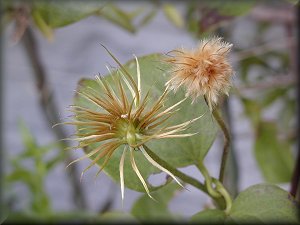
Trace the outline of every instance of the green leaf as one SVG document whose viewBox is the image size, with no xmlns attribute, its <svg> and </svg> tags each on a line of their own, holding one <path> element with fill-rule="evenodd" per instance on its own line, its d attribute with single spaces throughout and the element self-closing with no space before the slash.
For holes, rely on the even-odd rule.
<svg viewBox="0 0 300 225">
<path fill-rule="evenodd" d="M 100 16 L 113 23 L 130 32 L 134 33 L 136 30 L 132 22 L 133 16 L 131 13 L 128 13 L 124 11 L 116 6 L 112 4 L 108 4 L 104 6 L 101 11 L 98 12 L 98 16 Z"/>
<path fill-rule="evenodd" d="M 265 107 L 269 106 L 270 105 L 281 97 L 287 93 L 290 88 L 284 87 L 280 88 L 273 88 L 266 93 L 262 101 L 262 105 Z"/>
<path fill-rule="evenodd" d="M 289 193 L 282 189 L 277 186 L 270 184 L 258 184 L 248 188 L 239 194 L 237 198 L 234 200 L 232 208 L 229 216 L 226 222 L 235 223 L 245 223 L 245 222 L 253 224 L 260 223 L 264 223 L 268 224 L 275 223 L 299 223 L 297 204 L 293 197 Z"/>
<path fill-rule="evenodd" d="M 52 41 L 54 37 L 53 30 L 47 23 L 43 17 L 40 11 L 38 10 L 33 10 L 32 13 L 32 17 L 37 27 L 46 38 L 50 41 Z"/>
<path fill-rule="evenodd" d="M 258 102 L 251 99 L 246 98 L 242 97 L 240 98 L 242 102 L 244 107 L 244 111 L 245 115 L 249 118 L 252 123 L 254 128 L 256 128 L 260 122 L 261 120 L 261 110 L 262 112 L 261 106 Z"/>
<path fill-rule="evenodd" d="M 26 205 L 26 210 L 31 213 L 36 213 L 45 215 L 50 212 L 50 201 L 46 192 L 44 189 L 44 179 L 50 169 L 47 170 L 46 164 L 43 159 L 46 153 L 50 150 L 58 144 L 50 144 L 42 147 L 38 146 L 33 136 L 30 131 L 22 120 L 19 121 L 19 126 L 25 148 L 21 153 L 13 157 L 11 161 L 13 171 L 5 177 L 6 183 L 11 184 L 17 182 L 21 182 L 28 187 L 29 193 L 32 197 L 30 198 L 31 202 L 31 207 Z M 28 170 L 22 166 L 23 162 L 28 159 L 33 161 L 35 166 L 32 170 Z"/>
<path fill-rule="evenodd" d="M 204 223 L 211 224 L 209 223 L 219 224 L 223 224 L 225 220 L 226 216 L 226 215 L 224 212 L 224 211 L 216 209 L 206 209 L 208 210 L 204 210 L 196 214 L 191 217 L 191 222 L 196 223 Z"/>
<path fill-rule="evenodd" d="M 157 13 L 157 8 L 153 8 L 152 10 L 145 15 L 144 16 L 139 22 L 138 25 L 139 28 L 145 26 L 154 18 Z"/>
<path fill-rule="evenodd" d="M 26 168 L 21 167 L 15 170 L 11 173 L 5 177 L 6 181 L 9 182 L 16 182 L 21 181 L 28 185 L 30 187 L 35 187 L 35 181 L 33 176 L 31 172 L 31 171 L 24 169 Z"/>
<path fill-rule="evenodd" d="M 294 5 L 298 4 L 299 2 L 299 0 L 285 0 L 288 2 Z"/>
<path fill-rule="evenodd" d="M 99 222 L 118 222 L 122 221 L 122 223 L 137 223 L 136 219 L 131 215 L 127 213 L 123 212 L 114 211 L 110 211 L 100 215 L 99 218 Z"/>
<path fill-rule="evenodd" d="M 35 149 L 37 146 L 36 142 L 33 136 L 28 128 L 25 124 L 23 120 L 19 120 L 18 123 L 19 128 L 20 130 L 23 143 L 26 149 L 30 150 L 31 149 Z M 29 156 L 33 156 L 33 152 L 32 154 L 29 154 Z"/>
<path fill-rule="evenodd" d="M 280 120 L 278 121 L 278 125 L 281 129 L 280 130 L 286 131 L 288 132 L 291 127 L 291 124 L 295 124 L 293 122 L 295 118 L 296 114 L 295 113 L 297 110 L 297 102 L 295 98 L 296 97 L 293 97 L 289 98 L 288 96 L 284 96 L 282 100 L 283 100 L 284 104 L 283 103 L 280 110 L 278 113 L 280 116 Z"/>
<path fill-rule="evenodd" d="M 47 194 L 44 190 L 42 179 L 39 175 L 34 172 L 27 170 L 24 168 L 20 167 L 20 168 L 15 169 L 12 173 L 6 176 L 6 182 L 8 183 L 17 182 L 21 182 L 25 184 L 28 188 L 31 196 L 31 208 L 34 212 L 43 213 L 47 214 L 50 210 L 50 201 Z"/>
<path fill-rule="evenodd" d="M 260 122 L 256 135 L 255 147 L 255 153 L 256 159 L 264 177 L 265 177 L 266 181 L 275 183 L 280 182 L 289 182 L 291 178 L 293 170 L 294 162 L 290 149 L 290 145 L 288 143 L 278 140 L 277 135 L 277 128 L 275 123 L 271 122 Z"/>
<path fill-rule="evenodd" d="M 171 22 L 176 26 L 180 28 L 182 28 L 184 25 L 184 20 L 181 14 L 174 6 L 175 5 L 169 4 L 168 3 L 163 5 L 163 10 L 166 16 L 169 20 Z"/>
<path fill-rule="evenodd" d="M 270 69 L 270 67 L 266 61 L 265 62 L 265 58 L 258 57 L 253 55 L 248 56 L 250 57 L 245 58 L 240 61 L 240 76 L 244 82 L 248 82 L 248 78 L 249 70 L 254 66 L 264 69 Z"/>
<path fill-rule="evenodd" d="M 196 2 L 194 1 L 190 1 L 187 3 L 187 7 L 185 15 L 186 21 L 187 25 L 186 23 L 187 30 L 191 33 L 195 35 L 199 35 L 199 14 L 197 10 L 198 6 Z"/>
<path fill-rule="evenodd" d="M 233 16 L 239 16 L 243 15 L 247 13 L 255 6 L 256 2 L 255 0 L 247 1 L 228 0 L 224 2 L 225 1 L 220 0 L 216 0 L 214 1 L 209 1 L 207 5 L 209 7 L 217 10 L 220 14 L 220 15 Z"/>
<path fill-rule="evenodd" d="M 34 1 L 32 10 L 33 16 L 38 14 L 40 19 L 45 25 L 43 26 L 47 26 L 50 28 L 57 28 L 69 25 L 78 21 L 94 14 L 101 10 L 102 4 L 94 2 L 66 1 L 60 2 L 51 0 L 49 1 Z"/>
<path fill-rule="evenodd" d="M 3 213 L 3 211 L 0 215 L 0 224 L 2 224 L 6 221 L 8 217 L 8 213 L 7 212 Z M 2 211 L 3 209 L 5 207 L 2 207 Z"/>
<path fill-rule="evenodd" d="M 140 7 L 138 8 L 137 8 L 130 12 L 126 12 L 126 13 L 131 20 L 132 20 L 139 16 L 144 12 L 145 8 L 144 7 Z"/>
<path fill-rule="evenodd" d="M 140 197 L 134 204 L 131 211 L 132 215 L 142 222 L 159 222 L 157 221 L 163 222 L 178 221 L 179 218 L 174 218 L 174 215 L 172 215 L 167 206 L 178 190 L 182 189 L 177 183 L 171 183 L 152 193 L 153 198 L 158 201 L 157 202 L 150 198 L 145 194 Z"/>
<path fill-rule="evenodd" d="M 173 125 L 188 121 L 201 115 L 204 116 L 192 124 L 186 133 L 200 132 L 198 134 L 187 138 L 179 138 L 155 140 L 147 142 L 147 146 L 160 157 L 174 167 L 184 167 L 189 165 L 198 164 L 199 160 L 203 160 L 216 137 L 217 127 L 203 98 L 192 104 L 190 98 L 180 105 L 180 111 L 174 115 L 170 121 Z M 156 100 L 164 92 L 166 80 L 170 77 L 167 73 L 169 66 L 161 62 L 163 56 L 156 54 L 139 58 L 139 62 L 141 71 L 141 78 L 142 96 L 150 89 L 150 102 Z M 124 167 L 125 181 L 125 186 L 132 189 L 144 192 L 144 188 L 131 167 L 128 151 L 126 155 Z M 109 175 L 115 180 L 119 182 L 119 164 L 122 152 L 125 147 L 122 146 L 115 151 L 104 170 Z M 148 162 L 140 151 L 135 151 L 134 154 L 139 169 L 145 180 L 152 174 L 159 171 Z M 172 105 L 185 98 L 185 91 L 179 90 L 176 94 L 170 93 L 166 107 Z M 89 87 L 99 90 L 99 85 L 93 80 L 84 79 L 80 81 L 78 89 L 83 90 Z M 74 100 L 76 105 L 89 107 L 95 110 L 95 106 L 78 95 L 76 95 Z M 135 80 L 136 77 L 136 65 L 135 60 L 127 63 L 124 66 Z M 109 75 L 104 78 L 112 87 L 116 88 L 112 79 L 114 75 Z M 92 145 L 86 150 L 89 151 L 98 145 Z M 99 166 L 102 162 L 98 162 Z M 151 190 L 151 185 L 147 182 L 150 187 Z"/>
<path fill-rule="evenodd" d="M 226 1 L 218 0 L 213 1 L 203 1 L 203 3 L 198 5 L 196 13 L 198 13 L 197 11 L 201 10 L 201 14 L 198 23 L 199 30 L 198 35 L 202 37 L 205 36 L 210 36 L 213 31 L 222 26 L 223 22 L 231 20 L 238 16 L 241 16 L 249 12 L 255 4 L 257 2 L 253 0 L 251 1 L 244 1 L 230 0 Z"/>
<path fill-rule="evenodd" d="M 47 161 L 45 167 L 46 165 L 46 170 L 49 171 L 58 164 L 62 162 L 65 158 L 65 156 L 61 151 L 59 154 Z"/>
</svg>

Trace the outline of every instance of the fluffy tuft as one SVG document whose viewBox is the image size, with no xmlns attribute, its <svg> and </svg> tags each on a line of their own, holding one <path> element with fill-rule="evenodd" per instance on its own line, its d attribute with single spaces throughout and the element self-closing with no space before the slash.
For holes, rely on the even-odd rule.
<svg viewBox="0 0 300 225">
<path fill-rule="evenodd" d="M 231 77 L 233 73 L 233 69 L 228 61 L 228 54 L 232 48 L 232 44 L 222 41 L 223 38 L 215 37 L 210 39 L 205 39 L 201 41 L 196 49 L 191 50 L 183 49 L 177 49 L 170 52 L 172 54 L 166 60 L 167 62 L 172 64 L 171 78 L 166 84 L 170 89 L 176 91 L 179 87 L 184 86 L 186 90 L 186 96 L 191 96 L 194 102 L 199 96 L 204 96 L 211 111 L 218 102 L 219 94 L 228 94 L 231 84 Z"/>
</svg>

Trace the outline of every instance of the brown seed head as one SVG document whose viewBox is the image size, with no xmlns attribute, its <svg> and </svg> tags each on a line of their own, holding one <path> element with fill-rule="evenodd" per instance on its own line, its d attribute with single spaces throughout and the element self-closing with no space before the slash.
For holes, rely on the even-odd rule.
<svg viewBox="0 0 300 225">
<path fill-rule="evenodd" d="M 171 51 L 172 55 L 166 61 L 172 64 L 171 79 L 166 84 L 170 89 L 177 90 L 181 85 L 185 86 L 187 96 L 191 96 L 194 100 L 200 96 L 204 96 L 208 103 L 210 110 L 218 101 L 218 97 L 221 93 L 228 94 L 231 85 L 230 79 L 233 73 L 232 67 L 228 61 L 228 54 L 231 50 L 232 44 L 222 41 L 222 38 L 215 37 L 210 39 L 200 41 L 200 42 L 197 48 L 193 50 L 179 49 Z"/>
<path fill-rule="evenodd" d="M 110 160 L 113 154 L 120 146 L 124 146 L 123 154 L 120 160 L 120 176 L 122 200 L 124 196 L 124 178 L 123 169 L 125 156 L 126 152 L 130 151 L 130 161 L 133 169 L 142 183 L 147 193 L 151 197 L 147 186 L 136 165 L 134 157 L 134 150 L 140 150 L 149 162 L 154 166 L 167 173 L 177 182 L 181 185 L 175 176 L 169 171 L 160 165 L 151 158 L 144 149 L 144 145 L 150 140 L 157 139 L 185 137 L 195 135 L 191 133 L 182 134 L 181 132 L 187 129 L 189 125 L 201 117 L 173 126 L 167 126 L 166 121 L 177 111 L 178 107 L 186 98 L 169 107 L 165 107 L 169 90 L 166 89 L 159 98 L 153 101 L 150 100 L 149 91 L 142 97 L 143 93 L 141 89 L 141 73 L 137 59 L 136 57 L 137 75 L 137 84 L 133 78 L 112 54 L 107 50 L 108 52 L 118 64 L 120 68 L 114 76 L 114 88 L 103 78 L 96 76 L 96 80 L 99 86 L 99 89 L 88 87 L 77 92 L 79 96 L 94 105 L 97 109 L 75 105 L 71 106 L 70 111 L 74 113 L 72 121 L 62 123 L 64 124 L 75 125 L 79 128 L 75 138 L 70 138 L 70 140 L 79 141 L 79 145 L 74 147 L 75 149 L 80 148 L 87 147 L 97 142 L 98 146 L 92 149 L 84 156 L 71 162 L 70 165 L 83 159 L 94 157 L 94 159 L 91 163 L 83 172 L 83 173 L 98 162 L 101 158 L 105 159 L 97 174 L 99 174 Z"/>
</svg>

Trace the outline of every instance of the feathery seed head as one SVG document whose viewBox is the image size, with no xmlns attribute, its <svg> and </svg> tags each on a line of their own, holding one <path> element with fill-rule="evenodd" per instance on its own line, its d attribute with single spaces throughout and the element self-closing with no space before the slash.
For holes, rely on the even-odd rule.
<svg viewBox="0 0 300 225">
<path fill-rule="evenodd" d="M 222 38 L 215 37 L 210 39 L 205 39 L 200 42 L 196 50 L 179 49 L 171 51 L 172 55 L 166 61 L 172 64 L 171 79 L 165 84 L 171 89 L 175 91 L 182 85 L 186 88 L 186 95 L 191 96 L 194 100 L 200 96 L 204 96 L 208 103 L 210 110 L 212 110 L 213 106 L 217 104 L 218 100 L 218 96 L 222 93 L 228 95 L 231 84 L 230 79 L 233 73 L 232 67 L 228 61 L 228 54 L 231 50 L 232 44 L 222 41 Z"/>
<path fill-rule="evenodd" d="M 90 165 L 84 170 L 82 174 L 101 159 L 105 158 L 103 163 L 97 174 L 99 174 L 109 161 L 113 153 L 123 144 L 124 148 L 119 167 L 122 199 L 124 196 L 124 178 L 123 169 L 125 156 L 126 152 L 130 151 L 130 160 L 132 168 L 135 172 L 142 183 L 148 195 L 151 197 L 147 186 L 135 163 L 134 154 L 134 150 L 139 150 L 152 165 L 167 173 L 177 182 L 182 185 L 173 174 L 153 160 L 144 149 L 145 143 L 153 139 L 173 138 L 190 136 L 195 134 L 180 134 L 180 132 L 185 130 L 189 125 L 200 117 L 187 122 L 172 126 L 168 126 L 164 123 L 178 110 L 177 107 L 186 99 L 184 99 L 166 109 L 165 104 L 169 90 L 166 89 L 160 97 L 152 104 L 149 100 L 149 90 L 142 99 L 141 81 L 140 83 L 141 73 L 137 58 L 136 57 L 137 77 L 137 84 L 129 73 L 111 53 L 104 47 L 117 63 L 121 67 L 114 76 L 114 88 L 103 78 L 96 76 L 96 80 L 101 89 L 94 89 L 90 87 L 79 90 L 78 93 L 84 99 L 96 106 L 97 110 L 87 107 L 76 105 L 71 106 L 71 110 L 74 114 L 72 121 L 62 123 L 78 126 L 77 137 L 72 139 L 80 143 L 74 148 L 82 148 L 97 143 L 99 146 L 91 150 L 84 156 L 71 162 L 69 165 L 83 159 L 93 157 L 94 158 Z"/>
</svg>

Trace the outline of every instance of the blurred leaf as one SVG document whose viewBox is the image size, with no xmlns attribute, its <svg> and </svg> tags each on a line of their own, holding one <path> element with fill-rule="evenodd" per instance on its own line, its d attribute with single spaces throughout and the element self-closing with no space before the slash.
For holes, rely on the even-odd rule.
<svg viewBox="0 0 300 225">
<path fill-rule="evenodd" d="M 152 193 L 153 198 L 158 201 L 157 202 L 150 198 L 145 194 L 140 197 L 134 204 L 131 211 L 132 215 L 136 217 L 139 221 L 144 222 L 163 222 L 178 221 L 179 217 L 174 217 L 167 207 L 170 201 L 179 190 L 182 189 L 177 183 L 171 183 Z"/>
<path fill-rule="evenodd" d="M 10 213 L 9 218 L 4 222 L 8 222 L 8 224 L 19 224 L 25 222 L 31 224 L 59 224 L 67 222 L 69 224 L 108 224 L 117 222 L 126 223 L 133 223 L 137 222 L 135 218 L 129 214 L 124 212 L 119 212 L 115 211 L 109 212 L 102 214 L 93 213 L 84 211 L 74 211 L 74 210 L 70 212 L 66 211 L 59 211 L 47 214 L 48 215 L 42 215 L 37 213 L 19 212 L 14 212 Z"/>
<path fill-rule="evenodd" d="M 264 177 L 266 181 L 275 183 L 282 182 L 289 182 L 291 178 L 293 170 L 294 161 L 290 149 L 290 145 L 286 142 L 278 140 L 277 135 L 277 128 L 275 123 L 262 121 L 259 125 L 256 134 L 255 147 L 254 145 L 256 159 Z"/>
<path fill-rule="evenodd" d="M 296 202 L 290 194 L 286 191 L 274 185 L 268 184 L 258 184 L 248 188 L 239 194 L 237 198 L 234 200 L 230 214 L 226 222 L 233 223 L 249 223 L 253 224 L 262 223 L 266 224 L 277 223 L 282 223 L 286 224 L 295 223 L 299 223 L 298 211 Z"/>
<path fill-rule="evenodd" d="M 110 211 L 100 215 L 99 221 L 104 222 L 113 222 L 130 223 L 137 223 L 136 219 L 131 215 L 127 213 L 123 212 L 114 211 Z"/>
<path fill-rule="evenodd" d="M 296 120 L 297 110 L 297 104 L 296 99 L 292 98 L 290 98 L 287 96 L 286 96 L 282 99 L 284 103 L 285 104 L 282 104 L 281 108 L 278 114 L 280 115 L 280 119 L 278 121 L 279 127 L 281 128 L 280 130 L 288 131 L 291 127 L 291 124 Z"/>
<path fill-rule="evenodd" d="M 140 21 L 138 25 L 138 27 L 141 27 L 146 25 L 154 18 L 157 13 L 157 8 L 154 8 L 146 14 Z"/>
<path fill-rule="evenodd" d="M 3 32 L 5 28 L 11 21 L 15 19 L 14 11 L 14 7 L 15 3 L 14 1 L 1 1 L 1 16 L 0 31 Z"/>
<path fill-rule="evenodd" d="M 136 30 L 133 24 L 132 23 L 132 15 L 122 10 L 116 6 L 112 4 L 108 4 L 104 6 L 101 11 L 98 12 L 98 15 L 112 22 L 126 30 L 130 32 L 134 33 Z"/>
<path fill-rule="evenodd" d="M 198 134 L 188 138 L 181 138 L 154 140 L 148 142 L 147 146 L 161 158 L 174 167 L 182 167 L 194 164 L 198 164 L 199 160 L 203 160 L 214 140 L 217 132 L 217 127 L 214 121 L 204 100 L 202 99 L 192 105 L 190 98 L 180 105 L 180 111 L 173 116 L 168 125 L 178 124 L 192 119 L 204 114 L 202 118 L 192 124 L 186 133 L 200 132 Z M 167 64 L 162 62 L 162 55 L 154 54 L 139 58 L 139 62 L 141 71 L 141 86 L 144 94 L 151 88 L 149 102 L 156 100 L 162 94 L 165 89 L 165 83 L 169 77 L 166 72 L 170 68 Z M 135 190 L 144 192 L 143 186 L 132 169 L 129 158 L 129 154 L 126 154 L 124 167 L 125 181 L 125 186 Z M 124 147 L 122 146 L 115 151 L 104 170 L 115 180 L 119 182 L 119 164 L 121 155 Z M 154 168 L 145 158 L 141 152 L 137 151 L 134 154 L 139 169 L 146 181 L 149 176 L 159 170 Z M 176 94 L 170 93 L 170 97 L 166 103 L 166 107 L 172 105 L 185 98 L 185 94 L 184 90 L 179 90 Z M 86 88 L 90 87 L 96 90 L 102 91 L 96 81 L 84 79 L 80 81 L 78 88 L 82 91 Z M 76 95 L 74 100 L 76 105 L 83 106 L 98 110 L 94 105 L 78 95 Z M 124 66 L 135 80 L 136 77 L 136 63 L 132 60 L 125 64 Z M 106 76 L 105 79 L 115 90 L 116 88 L 113 79 L 114 74 Z M 87 150 L 89 152 L 98 145 L 90 145 Z M 149 189 L 153 189 L 148 181 Z M 129 96 L 130 92 L 126 90 Z M 100 160 L 98 164 L 103 163 Z"/>
<path fill-rule="evenodd" d="M 20 168 L 15 170 L 10 174 L 6 177 L 6 182 L 21 182 L 25 184 L 29 189 L 29 192 L 31 196 L 31 210 L 35 212 L 37 212 L 45 214 L 49 213 L 50 209 L 50 201 L 47 194 L 44 190 L 42 178 L 33 172 L 25 169 L 26 168 Z M 30 208 L 27 208 L 27 210 L 30 210 Z"/>
<path fill-rule="evenodd" d="M 199 5 L 200 7 L 201 17 L 198 23 L 199 29 L 199 34 L 203 35 L 203 33 L 208 34 L 219 27 L 225 22 L 233 19 L 238 16 L 241 16 L 249 12 L 254 6 L 256 2 L 255 0 L 249 1 L 242 1 L 230 0 L 226 1 L 218 0 L 213 1 L 203 1 L 203 4 Z"/>
<path fill-rule="evenodd" d="M 0 214 L 0 224 L 2 224 L 7 220 L 8 216 L 8 215 L 5 211 L 5 215 L 3 212 Z M 3 207 L 0 208 L 3 210 Z"/>
<path fill-rule="evenodd" d="M 81 20 L 96 13 L 100 11 L 102 6 L 98 3 L 89 1 L 90 2 L 70 1 L 63 1 L 63 2 L 52 0 L 47 1 L 34 1 L 32 11 L 33 15 L 38 14 L 42 22 L 50 28 L 57 28 L 69 25 L 76 22 Z"/>
<path fill-rule="evenodd" d="M 180 28 L 182 28 L 184 25 L 184 20 L 180 12 L 176 9 L 174 5 L 167 3 L 163 5 L 163 10 L 166 16 L 169 20 L 171 22 L 176 26 Z"/>
<path fill-rule="evenodd" d="M 50 201 L 46 192 L 44 188 L 44 181 L 48 172 L 50 171 L 47 167 L 44 158 L 45 154 L 54 147 L 58 144 L 50 144 L 42 147 L 38 146 L 33 136 L 30 131 L 22 120 L 19 121 L 19 126 L 25 148 L 21 153 L 15 156 L 11 159 L 12 167 L 13 168 L 12 172 L 5 177 L 7 183 L 9 188 L 13 183 L 18 182 L 22 183 L 27 186 L 29 193 L 31 202 L 31 206 L 26 206 L 26 211 L 34 214 L 36 213 L 44 216 L 49 214 L 51 210 Z M 23 166 L 25 160 L 30 160 L 34 163 L 34 167 L 30 170 Z"/>
<path fill-rule="evenodd" d="M 217 0 L 213 1 L 207 1 L 206 4 L 207 2 L 206 6 L 212 9 L 218 10 L 219 14 L 229 16 L 240 16 L 245 14 L 249 12 L 255 5 L 257 1 L 255 0 L 247 1 L 229 0 L 225 1 L 221 0 Z"/>
<path fill-rule="evenodd" d="M 284 71 L 281 71 L 276 68 L 272 69 L 270 66 L 268 67 L 276 73 L 274 74 L 287 73 L 288 70 L 289 71 L 291 64 L 291 62 L 289 54 L 287 52 L 283 52 L 279 50 L 275 50 L 269 49 L 271 50 L 265 53 L 260 56 L 263 59 L 275 59 L 279 62 L 278 63 L 277 67 L 281 69 L 284 69 Z M 265 75 L 274 76 L 273 73 L 269 73 L 271 74 L 267 74 Z"/>
<path fill-rule="evenodd" d="M 25 121 L 20 120 L 19 119 L 18 124 L 21 134 L 23 143 L 25 147 L 25 148 L 29 150 L 37 147 L 36 142 L 33 136 L 30 132 L 30 131 L 26 126 L 24 122 Z M 32 153 L 31 157 L 33 155 Z"/>
<path fill-rule="evenodd" d="M 241 70 L 240 75 L 240 76 L 244 82 L 248 82 L 248 74 L 250 69 L 254 66 L 258 66 L 265 69 L 269 69 L 270 68 L 268 64 L 266 63 L 265 59 L 259 58 L 261 57 L 254 56 L 250 56 L 246 58 L 241 60 L 240 63 Z"/>
<path fill-rule="evenodd" d="M 47 194 L 43 189 L 44 188 L 40 188 L 39 192 L 33 193 L 32 204 L 32 209 L 33 211 L 42 215 L 46 215 L 50 213 L 51 209 L 50 208 L 50 200 Z"/>
<path fill-rule="evenodd" d="M 60 153 L 59 154 L 46 162 L 46 170 L 49 171 L 55 166 L 60 163 L 62 162 L 65 157 L 64 154 Z"/>
<path fill-rule="evenodd" d="M 255 128 L 257 127 L 261 120 L 261 106 L 258 102 L 247 98 L 241 97 L 241 101 L 243 104 L 244 108 L 244 112 L 247 117 L 249 117 L 250 120 L 254 127 Z"/>
<path fill-rule="evenodd" d="M 224 177 L 225 177 L 223 184 L 224 186 L 227 190 L 231 197 L 236 197 L 239 192 L 239 182 L 240 174 L 238 161 L 237 152 L 235 147 L 233 143 L 235 142 L 231 136 L 231 145 L 229 151 L 229 153 L 226 166 L 225 173 Z"/>
<path fill-rule="evenodd" d="M 8 182 L 15 182 L 22 181 L 26 184 L 31 187 L 33 187 L 36 185 L 34 184 L 35 180 L 33 178 L 31 171 L 27 170 L 24 168 L 20 168 L 13 171 L 13 172 L 6 176 L 7 183 Z"/>
<path fill-rule="evenodd" d="M 286 94 L 289 89 L 290 88 L 284 87 L 282 88 L 272 88 L 271 90 L 267 90 L 269 91 L 263 96 L 262 103 L 263 106 L 266 107 L 270 105 L 275 101 L 279 99 L 284 95 Z"/>
<path fill-rule="evenodd" d="M 299 0 L 285 0 L 288 2 L 294 5 L 298 4 L 299 2 Z"/>
<path fill-rule="evenodd" d="M 43 146 L 38 146 L 31 132 L 25 124 L 24 121 L 20 120 L 19 122 L 19 126 L 21 133 L 22 138 L 25 148 L 16 158 L 16 159 L 21 160 L 26 158 L 30 158 L 34 159 L 36 164 L 43 162 L 42 157 L 48 152 L 56 147 L 60 146 L 59 145 L 58 143 L 51 143 L 47 145 Z M 63 155 L 63 153 L 60 154 Z"/>
<path fill-rule="evenodd" d="M 137 17 L 143 13 L 145 9 L 143 8 L 145 7 L 141 7 L 134 9 L 132 12 L 128 12 L 126 13 L 130 19 L 131 20 L 135 19 Z"/>
<path fill-rule="evenodd" d="M 39 11 L 38 10 L 34 10 L 33 12 L 32 10 L 32 16 L 36 26 L 46 38 L 50 41 L 52 41 L 54 36 L 53 34 L 53 30 L 52 29 L 46 22 Z"/>
<path fill-rule="evenodd" d="M 16 224 L 25 223 L 25 222 L 29 224 L 41 224 L 47 222 L 47 218 L 44 217 L 44 215 L 42 215 L 35 213 L 31 213 L 33 212 L 28 213 L 27 211 L 23 212 L 11 212 L 8 216 L 7 220 L 4 222 L 7 222 L 9 224 Z"/>
<path fill-rule="evenodd" d="M 214 224 L 224 224 L 225 219 L 226 217 L 226 213 L 225 215 L 224 211 L 216 209 L 206 209 L 208 210 L 204 210 L 196 214 L 191 217 L 191 222 L 196 223 L 204 223 L 209 224 L 213 223 Z"/>
</svg>

